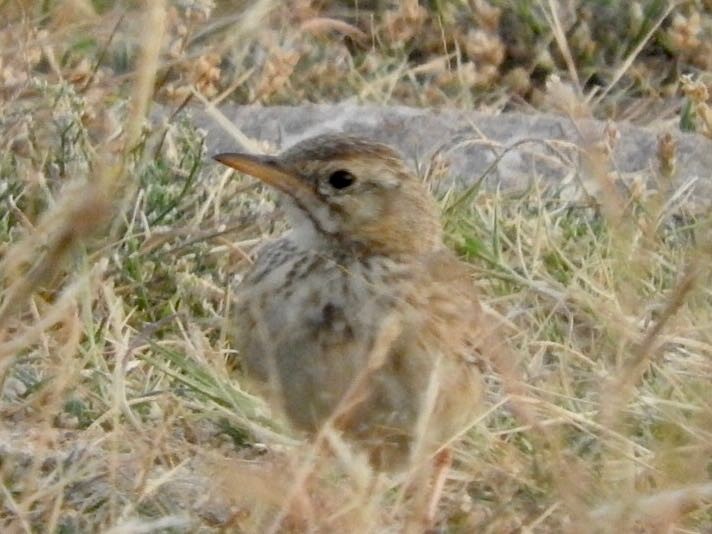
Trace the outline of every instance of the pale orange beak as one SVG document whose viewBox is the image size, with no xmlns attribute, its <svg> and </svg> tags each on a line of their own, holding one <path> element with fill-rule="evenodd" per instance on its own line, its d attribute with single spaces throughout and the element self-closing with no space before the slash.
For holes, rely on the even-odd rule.
<svg viewBox="0 0 712 534">
<path fill-rule="evenodd" d="M 278 158 L 239 153 L 223 153 L 212 156 L 218 162 L 259 179 L 265 183 L 283 192 L 296 197 L 302 196 L 306 193 L 313 196 L 313 192 L 307 183 L 281 165 Z"/>
</svg>

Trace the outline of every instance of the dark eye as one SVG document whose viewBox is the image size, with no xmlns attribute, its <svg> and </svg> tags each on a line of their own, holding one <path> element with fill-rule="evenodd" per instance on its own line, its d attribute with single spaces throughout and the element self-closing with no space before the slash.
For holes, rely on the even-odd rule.
<svg viewBox="0 0 712 534">
<path fill-rule="evenodd" d="M 345 170 L 337 170 L 330 175 L 328 180 L 330 185 L 336 189 L 344 189 L 348 187 L 354 183 L 356 179 L 351 173 Z"/>
</svg>

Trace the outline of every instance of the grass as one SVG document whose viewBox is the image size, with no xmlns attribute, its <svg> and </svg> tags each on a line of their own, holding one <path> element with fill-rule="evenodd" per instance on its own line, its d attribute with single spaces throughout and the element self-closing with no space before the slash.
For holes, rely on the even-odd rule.
<svg viewBox="0 0 712 534">
<path fill-rule="evenodd" d="M 276 2 L 154 2 L 145 10 L 130 2 L 4 2 L 0 6 L 10 24 L 1 30 L 0 162 L 0 374 L 2 385 L 0 432 L 0 523 L 4 532 L 415 531 L 413 510 L 422 497 L 393 478 L 378 474 L 334 435 L 325 435 L 334 453 L 327 457 L 296 435 L 251 392 L 230 344 L 228 322 L 233 290 L 257 244 L 285 226 L 269 192 L 206 162 L 202 135 L 188 120 L 146 121 L 153 100 L 172 109 L 197 104 L 193 90 L 212 102 L 277 104 L 342 100 L 469 109 L 555 111 L 711 132 L 708 91 L 712 12 L 701 2 L 566 3 L 495 0 L 488 2 L 403 2 L 400 8 L 365 2 L 297 2 L 287 8 Z M 686 190 L 667 191 L 675 168 L 674 144 L 661 145 L 659 166 L 633 191 L 607 187 L 614 170 L 605 152 L 590 152 L 590 177 L 601 192 L 593 200 L 579 190 L 573 197 L 535 180 L 524 195 L 474 188 L 440 195 L 448 243 L 468 262 L 489 314 L 499 319 L 518 362 L 512 376 L 490 376 L 488 410 L 457 444 L 438 518 L 448 532 L 707 532 L 712 524 L 712 404 L 708 398 L 712 367 L 711 218 L 685 204 Z"/>
</svg>

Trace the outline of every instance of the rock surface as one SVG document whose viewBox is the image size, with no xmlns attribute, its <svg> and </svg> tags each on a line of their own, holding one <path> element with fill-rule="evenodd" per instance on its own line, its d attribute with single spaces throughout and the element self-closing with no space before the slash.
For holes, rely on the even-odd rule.
<svg viewBox="0 0 712 534">
<path fill-rule="evenodd" d="M 309 105 L 294 107 L 225 106 L 218 111 L 248 139 L 232 135 L 214 112 L 194 109 L 188 111 L 197 125 L 206 130 L 208 154 L 224 151 L 253 150 L 260 145 L 269 152 L 285 148 L 307 137 L 327 132 L 345 132 L 366 135 L 396 147 L 422 175 L 433 162 L 446 163 L 445 171 L 436 175 L 441 185 L 466 185 L 483 178 L 489 187 L 526 188 L 535 177 L 555 191 L 571 186 L 580 189 L 582 183 L 586 193 L 595 196 L 602 169 L 612 173 L 620 184 L 645 183 L 650 190 L 679 191 L 697 208 L 708 209 L 712 204 L 712 141 L 696 134 L 683 133 L 677 129 L 668 132 L 591 120 L 575 121 L 569 118 L 542 114 L 505 113 L 493 115 L 469 111 L 420 109 L 400 107 L 342 105 Z M 661 176 L 658 155 L 659 135 L 669 133 L 677 144 L 675 172 L 669 178 Z M 595 154 L 603 156 L 603 167 L 595 164 Z"/>
</svg>

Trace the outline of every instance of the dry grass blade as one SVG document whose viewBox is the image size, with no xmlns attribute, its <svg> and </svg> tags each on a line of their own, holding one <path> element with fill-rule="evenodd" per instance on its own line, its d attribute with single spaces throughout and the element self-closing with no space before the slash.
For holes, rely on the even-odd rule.
<svg viewBox="0 0 712 534">
<path fill-rule="evenodd" d="M 566 36 L 557 13 L 557 7 L 553 0 L 547 0 L 548 10 L 547 16 L 549 24 L 551 25 L 554 37 L 561 52 L 564 57 L 569 75 L 574 83 L 580 95 L 582 92 L 582 87 L 570 48 L 569 48 Z"/>
</svg>

